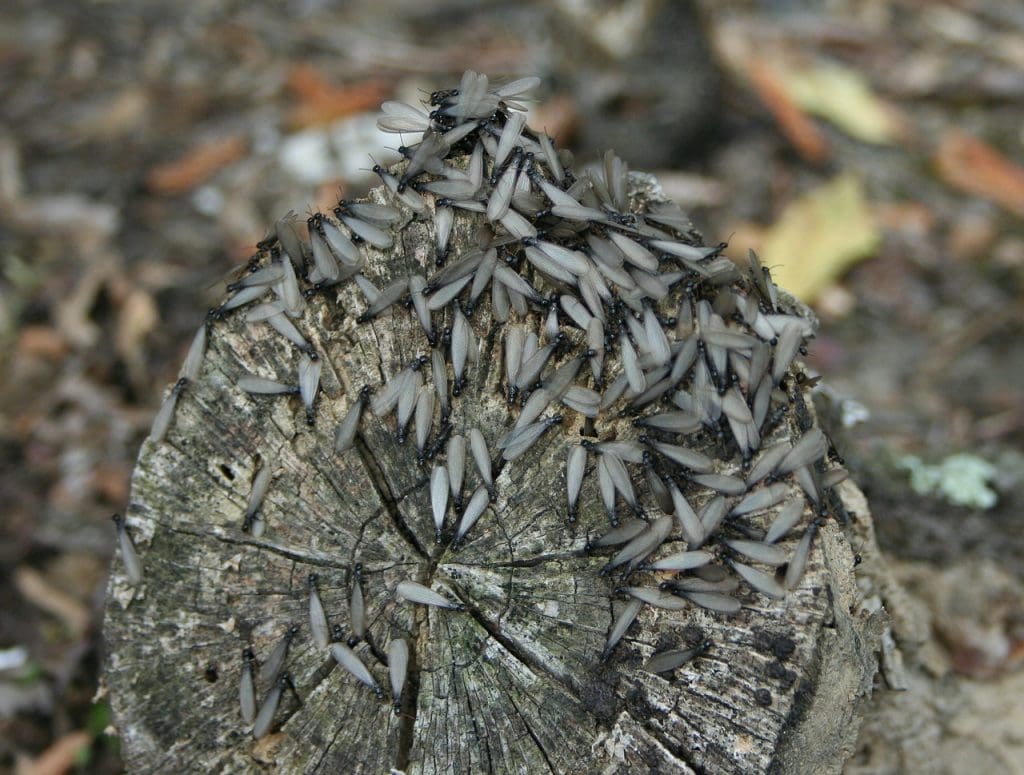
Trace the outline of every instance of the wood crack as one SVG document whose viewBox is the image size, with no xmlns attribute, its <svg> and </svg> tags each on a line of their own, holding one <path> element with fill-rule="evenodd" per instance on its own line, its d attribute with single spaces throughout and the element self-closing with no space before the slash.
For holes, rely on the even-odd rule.
<svg viewBox="0 0 1024 775">
<path fill-rule="evenodd" d="M 312 554 L 305 554 L 271 543 L 252 538 L 240 539 L 208 530 L 189 529 L 178 525 L 165 525 L 172 532 L 204 539 L 211 539 L 228 545 L 247 546 L 262 549 L 285 558 L 294 562 L 332 569 L 345 569 L 349 567 L 349 563 L 338 563 L 329 559 L 330 555 L 319 556 Z"/>
<path fill-rule="evenodd" d="M 567 680 L 565 676 L 551 669 L 520 647 L 518 643 L 503 632 L 499 624 L 488 619 L 473 602 L 471 598 L 460 589 L 456 587 L 456 593 L 466 606 L 466 610 L 482 628 L 504 648 L 511 655 L 534 673 L 545 675 L 554 681 L 576 699 L 579 699 L 575 687 Z"/>
<path fill-rule="evenodd" d="M 695 762 L 688 751 L 684 747 L 673 741 L 660 729 L 648 719 L 636 719 L 630 711 L 630 717 L 640 725 L 681 762 L 692 770 L 697 775 L 705 775 L 706 771 L 704 767 Z"/>
<path fill-rule="evenodd" d="M 420 542 L 404 520 L 398 507 L 399 499 L 394 495 L 383 471 L 371 452 L 364 437 L 360 433 L 356 438 L 355 447 L 368 472 L 368 477 L 374 488 L 396 530 L 419 555 L 426 561 L 430 561 L 432 555 Z"/>
<path fill-rule="evenodd" d="M 540 566 L 552 562 L 562 562 L 589 557 L 585 550 L 563 552 L 536 556 L 524 559 L 516 559 L 504 561 L 484 562 L 464 562 L 460 564 L 470 567 L 476 567 L 492 569 L 517 568 L 530 568 Z"/>
<path fill-rule="evenodd" d="M 529 723 L 527 715 L 522 712 L 513 697 L 509 696 L 509 701 L 515 709 L 523 723 L 529 736 L 533 741 L 548 767 L 549 771 L 555 775 L 558 775 L 558 770 L 553 764 L 545 747 L 542 742 Z"/>
</svg>

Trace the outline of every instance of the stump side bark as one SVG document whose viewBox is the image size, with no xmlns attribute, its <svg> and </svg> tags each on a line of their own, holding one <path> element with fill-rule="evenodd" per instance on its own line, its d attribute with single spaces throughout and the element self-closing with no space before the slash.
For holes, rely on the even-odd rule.
<svg viewBox="0 0 1024 775">
<path fill-rule="evenodd" d="M 586 477 L 577 524 L 566 524 L 563 470 L 567 440 L 578 441 L 581 424 L 574 420 L 549 432 L 523 458 L 498 468 L 495 499 L 459 550 L 435 543 L 427 465 L 420 465 L 411 441 L 396 445 L 393 424 L 365 414 L 356 448 L 338 456 L 333 451 L 333 432 L 364 383 L 378 386 L 428 348 L 414 316 L 398 309 L 364 325 L 353 319 L 365 304 L 352 285 L 311 299 L 298 325 L 324 361 L 315 425 L 309 427 L 299 398 L 249 396 L 234 384 L 243 372 L 284 379 L 295 372 L 296 349 L 265 326 L 250 326 L 237 313 L 214 325 L 200 380 L 183 391 L 167 438 L 142 445 L 126 519 L 146 570 L 142 585 L 131 587 L 116 562 L 106 604 L 107 682 L 129 770 L 239 772 L 272 765 L 281 772 L 722 772 L 837 772 L 857 737 L 859 704 L 870 694 L 879 635 L 878 619 L 861 612 L 849 539 L 839 517 L 822 525 L 802 582 L 782 601 L 743 589 L 741 613 L 728 617 L 695 607 L 675 612 L 646 607 L 609 659 L 601 661 L 608 633 L 626 598 L 615 595 L 617 578 L 599 574 L 610 555 L 587 550 L 587 539 L 608 529 L 593 475 Z M 360 563 L 372 634 L 356 650 L 384 688 L 388 672 L 381 659 L 392 637 L 405 637 L 412 646 L 411 678 L 398 714 L 315 646 L 309 634 L 307 575 L 316 572 L 329 620 L 348 629 L 355 563 Z M 495 442 L 516 417 L 503 397 L 501 328 L 485 304 L 471 318 L 480 347 L 455 421 L 457 433 L 480 427 L 496 459 Z M 273 734 L 255 742 L 238 714 L 241 653 L 250 644 L 262 662 L 292 623 L 301 625 L 286 661 L 299 695 L 283 694 Z M 431 264 L 433 236 L 427 224 L 413 222 L 401 230 L 401 245 L 387 256 L 371 250 L 366 274 L 380 284 Z M 276 472 L 262 509 L 268 529 L 260 539 L 241 530 L 251 479 L 263 464 Z M 652 653 L 707 638 L 711 650 L 666 677 L 645 672 L 641 666 Z M 412 578 L 467 606 L 464 613 L 397 602 L 395 585 Z M 796 437 L 814 420 L 806 394 L 769 441 Z M 871 520 L 856 488 L 845 482 L 835 493 L 859 521 Z M 473 217 L 459 215 L 452 240 L 456 253 L 476 239 Z M 611 417 L 601 428 L 626 433 L 628 421 Z M 751 519 L 756 528 L 771 523 L 772 509 Z M 479 481 L 469 472 L 466 499 Z M 656 190 L 648 179 L 641 198 Z"/>
</svg>

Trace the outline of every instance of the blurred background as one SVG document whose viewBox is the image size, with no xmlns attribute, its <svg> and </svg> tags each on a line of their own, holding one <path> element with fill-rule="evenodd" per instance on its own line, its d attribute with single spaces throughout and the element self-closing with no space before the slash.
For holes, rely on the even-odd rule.
<svg viewBox="0 0 1024 775">
<path fill-rule="evenodd" d="M 713 244 L 724 239 L 737 262 L 755 248 L 780 284 L 811 305 L 823 322 L 807 363 L 822 376 L 840 449 L 871 502 L 880 543 L 920 610 L 930 644 L 914 713 L 933 722 L 926 735 L 914 724 L 864 737 L 849 772 L 916 771 L 911 737 L 948 763 L 1021 772 L 1024 720 L 1024 510 L 1024 5 L 1004 0 L 628 1 L 362 0 L 337 4 L 308 0 L 268 4 L 197 0 L 183 16 L 163 1 L 8 0 L 0 20 L 0 772 L 119 772 L 118 746 L 99 681 L 102 659 L 101 608 L 115 536 L 109 517 L 126 506 L 134 457 L 198 324 L 223 293 L 223 275 L 250 255 L 268 225 L 288 210 L 323 209 L 370 186 L 368 153 L 386 164 L 397 140 L 374 129 L 376 108 L 383 99 L 421 100 L 470 68 L 495 76 L 538 74 L 544 81 L 529 120 L 585 161 L 612 147 L 634 168 L 654 172 Z"/>
</svg>

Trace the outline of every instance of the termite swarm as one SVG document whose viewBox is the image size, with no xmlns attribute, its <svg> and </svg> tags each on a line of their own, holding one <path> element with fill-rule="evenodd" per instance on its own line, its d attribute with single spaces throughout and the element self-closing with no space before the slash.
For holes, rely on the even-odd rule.
<svg viewBox="0 0 1024 775">
<path fill-rule="evenodd" d="M 208 342 L 236 309 L 260 338 L 275 336 L 294 368 L 271 379 L 239 370 L 228 387 L 242 400 L 294 409 L 309 434 L 320 433 L 319 414 L 332 419 L 321 458 L 367 455 L 370 432 L 385 426 L 390 444 L 413 447 L 431 538 L 418 552 L 436 552 L 431 562 L 464 548 L 499 522 L 512 484 L 553 444 L 558 451 L 561 491 L 548 493 L 558 530 L 601 529 L 578 554 L 598 560 L 610 601 L 604 645 L 593 661 L 611 661 L 645 608 L 684 612 L 697 606 L 727 617 L 752 599 L 763 605 L 797 588 L 813 554 L 828 489 L 846 476 L 829 456 L 826 436 L 814 428 L 790 441 L 777 432 L 803 376 L 796 359 L 813 335 L 813 326 L 786 302 L 754 255 L 747 274 L 721 255 L 724 245 L 706 246 L 678 206 L 638 192 L 624 162 L 610 152 L 594 166 L 576 170 L 545 134 L 526 127 L 521 101 L 538 83 L 529 77 L 498 87 L 470 70 L 457 88 L 434 92 L 426 109 L 389 101 L 377 125 L 386 132 L 422 135 L 402 150 L 405 160 L 391 170 L 373 166 L 383 184 L 371 201 L 342 200 L 332 212 L 280 219 L 230 297 L 196 334 L 182 374 L 155 420 L 151 443 L 164 444 L 178 432 L 173 423 L 202 377 Z M 316 573 L 301 588 L 312 643 L 352 678 L 382 697 L 386 671 L 395 709 L 405 704 L 421 656 L 416 638 L 397 631 L 372 632 L 410 605 L 431 618 L 475 609 L 455 577 L 441 584 L 414 574 L 394 584 L 354 564 L 348 588 L 347 615 L 321 596 Z M 391 336 L 394 319 L 408 317 L 408 338 L 383 362 L 376 383 L 337 386 L 340 357 L 328 331 L 317 331 L 306 300 L 316 294 L 340 308 L 350 339 L 369 326 L 377 337 Z M 266 697 L 256 711 L 254 657 L 247 649 L 241 672 L 241 714 L 258 738 L 269 731 L 291 674 L 281 672 L 299 627 L 293 625 L 270 646 L 256 682 Z M 262 519 L 262 506 L 277 477 L 270 449 L 263 450 L 236 527 L 256 540 L 287 528 Z M 645 654 L 645 669 L 655 675 L 692 668 L 713 643 Z M 506 428 L 477 426 L 465 404 L 493 402 L 509 413 Z M 122 522 L 117 523 L 126 574 L 133 585 L 141 582 L 141 566 Z M 411 224 L 429 240 L 414 260 L 400 251 Z M 494 347 L 490 380 L 478 365 L 485 347 Z M 330 631 L 329 620 L 349 621 L 350 637 Z"/>
</svg>

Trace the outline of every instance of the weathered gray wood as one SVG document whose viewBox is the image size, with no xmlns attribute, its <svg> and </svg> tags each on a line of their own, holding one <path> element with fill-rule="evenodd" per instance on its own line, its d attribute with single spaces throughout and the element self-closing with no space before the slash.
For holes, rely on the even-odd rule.
<svg viewBox="0 0 1024 775">
<path fill-rule="evenodd" d="M 458 550 L 435 543 L 429 492 L 430 464 L 419 465 L 412 440 L 396 445 L 393 416 L 383 423 L 366 411 L 355 450 L 333 453 L 334 430 L 364 384 L 377 387 L 430 347 L 413 314 L 397 307 L 368 325 L 354 322 L 365 303 L 352 284 L 312 297 L 298 326 L 325 362 L 314 427 L 307 426 L 300 398 L 249 396 L 234 384 L 246 372 L 295 383 L 298 352 L 265 324 L 248 325 L 237 312 L 214 324 L 200 379 L 184 390 L 165 440 L 143 444 L 126 519 L 145 566 L 143 585 L 133 589 L 116 563 L 106 604 L 107 683 L 131 771 L 239 772 L 271 764 L 280 772 L 627 772 L 699 772 L 836 771 L 856 736 L 859 703 L 870 691 L 878 629 L 859 614 L 851 548 L 837 520 L 823 524 L 802 583 L 782 601 L 741 588 L 742 612 L 729 618 L 698 608 L 675 612 L 646 608 L 606 663 L 600 660 L 609 629 L 626 598 L 615 593 L 619 577 L 598 574 L 610 552 L 588 552 L 587 539 L 608 529 L 594 475 L 586 477 L 576 526 L 567 525 L 563 469 L 568 443 L 578 441 L 580 422 L 572 412 L 521 459 L 497 468 L 497 497 Z M 307 575 L 315 572 L 329 621 L 349 631 L 349 598 L 355 563 L 361 563 L 372 638 L 355 649 L 383 687 L 388 683 L 382 657 L 392 637 L 407 637 L 412 647 L 411 679 L 399 714 L 314 645 L 309 631 Z M 486 302 L 471 319 L 481 347 L 452 417 L 455 433 L 481 428 L 498 465 L 495 441 L 516 419 L 503 397 L 502 338 Z M 238 690 L 243 648 L 251 644 L 262 662 L 292 623 L 301 627 L 286 661 L 303 704 L 285 692 L 270 736 L 255 742 L 239 715 Z M 408 223 L 390 256 L 371 250 L 366 274 L 381 287 L 413 271 L 432 271 L 432 236 L 426 223 Z M 701 638 L 712 641 L 710 652 L 665 677 L 645 673 L 640 666 L 654 652 Z M 263 462 L 276 471 L 262 510 L 268 528 L 260 539 L 241 529 L 251 478 Z M 393 587 L 404 579 L 418 580 L 467 606 L 464 613 L 396 602 Z M 455 255 L 475 238 L 475 217 L 459 212 L 453 242 Z M 605 417 L 598 423 L 603 437 L 629 430 L 629 418 Z M 801 412 L 793 410 L 774 438 L 794 437 Z M 469 457 L 465 499 L 479 482 Z M 722 463 L 722 472 L 738 472 L 739 459 Z M 774 515 L 766 513 L 749 521 L 763 528 Z M 449 506 L 447 536 L 457 518 Z M 258 686 L 258 703 L 270 687 Z"/>
</svg>

